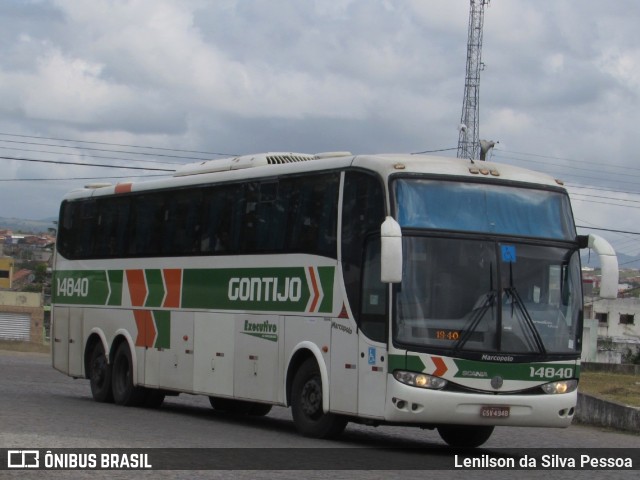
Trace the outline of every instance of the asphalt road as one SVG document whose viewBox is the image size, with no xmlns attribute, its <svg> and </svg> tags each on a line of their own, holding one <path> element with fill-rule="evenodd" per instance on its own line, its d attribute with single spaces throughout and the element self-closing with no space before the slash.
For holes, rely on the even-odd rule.
<svg viewBox="0 0 640 480">
<path fill-rule="evenodd" d="M 260 418 L 229 416 L 212 410 L 206 397 L 186 395 L 168 398 L 160 409 L 152 410 L 97 403 L 92 400 L 87 380 L 74 380 L 52 369 L 48 355 L 0 351 L 0 449 L 119 448 L 135 449 L 154 448 L 207 448 L 248 449 L 227 451 L 237 455 L 260 453 L 256 449 L 275 448 L 297 459 L 306 454 L 304 447 L 315 456 L 319 448 L 329 448 L 332 456 L 325 467 L 317 468 L 317 463 L 304 472 L 263 470 L 179 471 L 172 470 L 127 472 L 111 471 L 0 471 L 0 478 L 270 478 L 425 478 L 425 472 L 413 470 L 407 471 L 325 470 L 326 466 L 340 465 L 336 458 L 349 463 L 352 448 L 373 447 L 377 461 L 388 457 L 392 465 L 398 465 L 398 458 L 384 448 L 431 449 L 419 458 L 424 460 L 424 470 L 428 470 L 430 463 L 451 457 L 451 453 L 435 431 L 397 427 L 369 427 L 350 424 L 338 441 L 323 441 L 301 437 L 296 432 L 288 409 L 275 407 L 268 416 Z M 543 448 L 554 449 L 627 448 L 640 449 L 640 436 L 574 424 L 569 429 L 498 428 L 481 451 L 492 452 L 505 448 L 515 449 L 524 456 L 530 449 Z M 559 470 L 545 471 L 508 471 L 497 468 L 470 472 L 463 468 L 428 472 L 429 478 L 558 478 L 594 478 L 594 471 Z M 615 471 L 597 472 L 598 478 L 637 478 L 638 471 Z"/>
</svg>

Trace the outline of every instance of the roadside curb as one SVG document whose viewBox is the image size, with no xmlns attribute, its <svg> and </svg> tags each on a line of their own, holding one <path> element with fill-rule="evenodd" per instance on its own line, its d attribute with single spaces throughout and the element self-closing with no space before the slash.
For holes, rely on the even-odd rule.
<svg viewBox="0 0 640 480">
<path fill-rule="evenodd" d="M 578 392 L 578 400 L 574 419 L 580 423 L 607 427 L 640 434 L 640 408 L 631 407 L 623 404 L 605 400 L 586 394 Z"/>
</svg>

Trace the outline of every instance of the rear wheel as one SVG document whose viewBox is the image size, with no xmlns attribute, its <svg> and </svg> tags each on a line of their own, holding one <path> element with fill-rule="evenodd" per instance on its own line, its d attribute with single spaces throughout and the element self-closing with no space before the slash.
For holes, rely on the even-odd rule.
<svg viewBox="0 0 640 480">
<path fill-rule="evenodd" d="M 115 403 L 119 405 L 130 406 L 139 406 L 144 404 L 148 393 L 145 388 L 133 385 L 133 366 L 131 353 L 127 342 L 122 342 L 117 349 L 114 357 L 112 373 L 112 390 Z"/>
<path fill-rule="evenodd" d="M 475 426 L 453 425 L 446 425 L 437 428 L 439 434 L 446 443 L 452 447 L 467 448 L 473 448 L 478 447 L 485 443 L 490 437 L 494 429 L 494 426 Z"/>
<path fill-rule="evenodd" d="M 104 348 L 101 342 L 98 342 L 93 348 L 89 362 L 89 375 L 91 391 L 93 399 L 98 402 L 113 402 L 112 385 L 112 369 L 107 359 Z"/>
<path fill-rule="evenodd" d="M 317 438 L 331 438 L 341 434 L 348 422 L 347 418 L 323 411 L 322 393 L 322 382 L 318 366 L 314 358 L 310 358 L 303 363 L 297 371 L 293 380 L 291 398 L 292 415 L 296 428 L 302 435 Z"/>
</svg>

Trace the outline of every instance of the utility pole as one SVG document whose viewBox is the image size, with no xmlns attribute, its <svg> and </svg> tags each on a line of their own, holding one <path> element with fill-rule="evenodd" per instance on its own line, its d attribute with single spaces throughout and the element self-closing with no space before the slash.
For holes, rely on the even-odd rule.
<svg viewBox="0 0 640 480">
<path fill-rule="evenodd" d="M 459 138 L 457 154 L 457 158 L 478 159 L 480 155 L 479 126 L 479 99 L 480 73 L 484 66 L 481 60 L 484 12 L 484 8 L 491 0 L 470 0 L 470 14 L 469 19 L 465 84 L 461 119 L 459 129 Z"/>
</svg>

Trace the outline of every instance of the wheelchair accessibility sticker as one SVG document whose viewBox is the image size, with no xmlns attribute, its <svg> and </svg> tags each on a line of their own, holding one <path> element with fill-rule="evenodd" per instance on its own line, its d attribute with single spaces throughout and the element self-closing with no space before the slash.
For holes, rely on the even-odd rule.
<svg viewBox="0 0 640 480">
<path fill-rule="evenodd" d="M 501 245 L 501 251 L 502 261 L 506 263 L 515 263 L 516 261 L 516 247 L 513 245 Z"/>
</svg>

